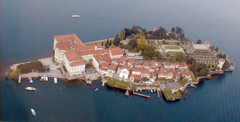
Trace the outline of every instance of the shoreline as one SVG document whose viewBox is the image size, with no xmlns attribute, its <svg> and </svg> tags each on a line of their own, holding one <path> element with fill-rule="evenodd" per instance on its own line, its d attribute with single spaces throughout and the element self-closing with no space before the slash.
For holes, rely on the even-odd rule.
<svg viewBox="0 0 240 122">
<path fill-rule="evenodd" d="M 17 79 L 17 77 L 13 77 L 11 78 L 16 80 L 19 79 L 28 80 L 30 77 L 38 80 L 43 76 L 45 76 L 51 78 L 57 78 L 63 81 L 85 81 L 86 85 L 92 84 L 92 81 L 101 80 L 102 80 L 103 84 L 107 83 L 107 86 L 116 89 L 118 89 L 133 92 L 133 96 L 134 94 L 135 89 L 136 91 L 159 90 L 163 93 L 162 96 L 164 96 L 167 101 L 176 101 L 182 98 L 182 93 L 187 89 L 189 85 L 193 84 L 194 85 L 192 86 L 197 85 L 205 79 L 210 79 L 215 75 L 221 75 L 228 71 L 233 71 L 235 67 L 235 65 L 228 56 L 227 60 L 231 63 L 230 68 L 224 71 L 223 70 L 217 71 L 213 71 L 209 72 L 208 76 L 200 77 L 196 77 L 197 82 L 190 81 L 183 86 L 176 90 L 177 89 L 173 89 L 166 87 L 165 86 L 165 85 L 160 83 L 161 86 L 155 87 L 148 86 L 140 87 L 139 86 L 134 89 L 130 89 L 133 88 L 132 86 L 127 88 L 128 89 L 121 88 L 117 86 L 110 86 L 107 79 L 103 78 L 104 76 L 98 72 L 85 73 L 75 76 L 70 76 L 69 77 L 68 72 L 64 71 L 62 67 L 61 68 L 59 67 L 63 64 L 59 64 L 54 61 L 52 56 L 50 57 L 43 58 L 36 60 L 43 63 L 43 66 L 47 66 L 50 67 L 50 72 L 43 72 L 41 73 L 37 72 L 33 72 L 22 74 L 20 74 Z M 16 70 L 18 65 L 30 62 L 32 61 L 26 61 L 28 62 L 24 62 L 10 65 L 10 69 L 11 71 L 15 71 Z M 90 44 L 101 44 L 101 42 L 104 42 L 108 40 L 106 39 L 101 39 L 103 40 L 98 40 L 85 43 L 83 43 L 87 45 Z M 165 89 L 168 90 L 165 88 L 171 89 L 172 93 L 166 92 Z M 176 92 L 180 92 L 180 96 L 175 97 L 176 94 L 179 94 Z M 111 40 L 115 38 L 107 38 Z M 51 67 L 55 67 L 55 69 L 51 69 Z M 139 96 L 141 96 L 142 95 L 137 95 Z M 98 75 L 98 76 L 95 75 L 99 74 Z"/>
</svg>

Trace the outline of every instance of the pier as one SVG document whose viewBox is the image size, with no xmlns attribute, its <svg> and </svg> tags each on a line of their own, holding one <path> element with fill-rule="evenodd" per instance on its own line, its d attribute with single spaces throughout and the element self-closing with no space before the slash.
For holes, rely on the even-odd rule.
<svg viewBox="0 0 240 122">
<path fill-rule="evenodd" d="M 145 95 L 140 93 L 137 93 L 133 91 L 133 94 L 137 96 L 145 97 L 146 98 L 150 98 L 150 96 L 149 95 Z"/>
<path fill-rule="evenodd" d="M 157 91 L 158 99 L 161 95 L 161 90 L 159 89 L 157 89 Z"/>
<path fill-rule="evenodd" d="M 115 38 L 108 38 L 106 39 L 99 40 L 88 42 L 84 43 L 87 45 L 90 44 L 94 44 L 99 43 L 105 41 L 107 41 L 107 39 L 112 40 Z"/>
<path fill-rule="evenodd" d="M 20 74 L 18 81 L 19 84 L 21 84 L 21 76 Z"/>
</svg>

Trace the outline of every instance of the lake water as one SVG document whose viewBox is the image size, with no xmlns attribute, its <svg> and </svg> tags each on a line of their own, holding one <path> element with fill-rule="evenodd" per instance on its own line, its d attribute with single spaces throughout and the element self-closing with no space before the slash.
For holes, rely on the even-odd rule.
<svg viewBox="0 0 240 122">
<path fill-rule="evenodd" d="M 149 30 L 160 25 L 164 26 L 169 30 L 174 26 L 179 26 L 183 28 L 185 32 L 185 36 L 193 40 L 201 39 L 205 41 L 210 41 L 213 45 L 217 46 L 231 57 L 236 64 L 236 68 L 234 72 L 229 72 L 224 75 L 215 77 L 210 80 L 206 80 L 199 85 L 197 89 L 189 88 L 190 96 L 183 100 L 176 102 L 168 102 L 158 99 L 156 94 L 151 94 L 151 99 L 146 99 L 135 96 L 126 97 L 123 92 L 116 91 L 108 88 L 101 88 L 100 82 L 94 82 L 91 88 L 80 82 L 73 82 L 67 83 L 60 80 L 58 84 L 54 84 L 52 79 L 48 82 L 36 82 L 31 85 L 27 82 L 24 82 L 20 85 L 14 81 L 1 79 L 1 114 L 2 120 L 15 121 L 61 121 L 120 122 L 127 122 L 170 121 L 174 122 L 187 121 L 191 122 L 196 121 L 202 122 L 203 121 L 217 122 L 230 121 L 240 121 L 240 77 L 239 73 L 240 69 L 239 41 L 240 37 L 240 2 L 236 0 L 213 0 L 209 1 L 197 0 L 167 0 L 92 0 L 5 0 L 0 0 L 1 10 L 0 22 L 1 26 L 1 61 L 2 75 L 10 64 L 24 61 L 35 60 L 42 57 L 52 56 L 53 35 L 76 33 L 84 43 L 85 42 L 113 37 L 125 27 L 129 28 L 135 25 L 140 25 Z M 28 86 L 33 86 L 39 90 L 35 92 L 27 92 L 24 88 Z M 33 118 L 30 112 L 30 108 L 34 108 L 37 112 L 37 117 Z M 75 19 L 71 18 L 71 14 L 79 14 L 83 17 Z M 94 92 L 95 88 L 99 88 L 98 92 Z"/>
</svg>

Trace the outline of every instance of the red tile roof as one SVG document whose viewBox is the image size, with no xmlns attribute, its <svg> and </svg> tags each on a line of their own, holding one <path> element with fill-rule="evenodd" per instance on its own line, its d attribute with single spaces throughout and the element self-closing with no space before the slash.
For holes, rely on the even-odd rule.
<svg viewBox="0 0 240 122">
<path fill-rule="evenodd" d="M 99 69 L 106 71 L 109 69 L 103 66 L 104 65 L 99 65 Z"/>
<path fill-rule="evenodd" d="M 78 61 L 71 63 L 70 64 L 71 67 L 82 65 L 85 65 L 85 62 L 83 60 L 79 60 L 81 61 Z"/>
<path fill-rule="evenodd" d="M 134 75 L 134 80 L 140 80 L 138 81 L 142 80 L 141 76 L 139 75 Z"/>
<path fill-rule="evenodd" d="M 149 70 L 148 69 L 142 68 L 133 67 L 132 70 L 132 71 L 136 72 L 140 72 L 142 74 L 150 74 Z"/>
<path fill-rule="evenodd" d="M 127 62 L 132 65 L 134 64 L 135 60 L 134 58 L 130 58 Z"/>
<path fill-rule="evenodd" d="M 67 52 L 65 52 L 65 55 L 69 62 L 75 61 L 79 61 L 83 60 L 81 56 L 78 55 L 75 51 L 71 50 Z"/>
<path fill-rule="evenodd" d="M 103 54 L 105 55 L 95 55 L 94 58 L 98 61 L 102 61 L 109 62 L 110 64 L 111 60 L 111 59 L 108 54 Z"/>
<path fill-rule="evenodd" d="M 100 43 L 99 45 L 98 43 L 97 48 L 99 48 L 103 49 L 103 47 Z"/>
<path fill-rule="evenodd" d="M 60 42 L 56 44 L 56 48 L 58 48 L 60 50 L 70 50 L 72 45 L 71 46 L 71 42 Z"/>
<path fill-rule="evenodd" d="M 74 40 L 74 45 L 76 43 L 77 44 L 84 45 L 84 43 L 82 43 L 82 42 L 76 34 L 70 34 L 68 35 L 62 35 L 54 36 L 54 38 L 58 41 L 56 42 L 68 41 L 73 42 Z"/>
<path fill-rule="evenodd" d="M 113 48 L 109 48 L 109 52 L 110 51 L 112 55 L 123 55 L 123 52 L 121 48 L 117 47 Z"/>
<path fill-rule="evenodd" d="M 129 67 L 126 65 L 119 65 L 120 70 L 121 69 L 125 69 L 124 68 L 128 70 L 129 71 L 130 71 L 130 67 Z"/>
</svg>

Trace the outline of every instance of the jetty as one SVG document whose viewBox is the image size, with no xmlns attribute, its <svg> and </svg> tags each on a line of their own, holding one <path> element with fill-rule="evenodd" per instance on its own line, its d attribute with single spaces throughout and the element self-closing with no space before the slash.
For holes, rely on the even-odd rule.
<svg viewBox="0 0 240 122">
<path fill-rule="evenodd" d="M 18 81 L 19 84 L 21 84 L 21 76 L 20 74 Z"/>
<path fill-rule="evenodd" d="M 147 98 L 151 98 L 150 97 L 149 95 L 146 95 L 139 93 L 134 92 L 134 89 L 133 91 L 133 95 L 139 96 Z"/>
<path fill-rule="evenodd" d="M 157 89 L 157 91 L 158 99 L 161 95 L 161 90 L 159 89 Z"/>
<path fill-rule="evenodd" d="M 107 39 L 112 40 L 115 38 L 107 38 L 105 39 L 99 40 L 87 42 L 85 43 L 86 45 L 91 44 L 101 43 L 102 42 L 107 41 Z"/>
</svg>

